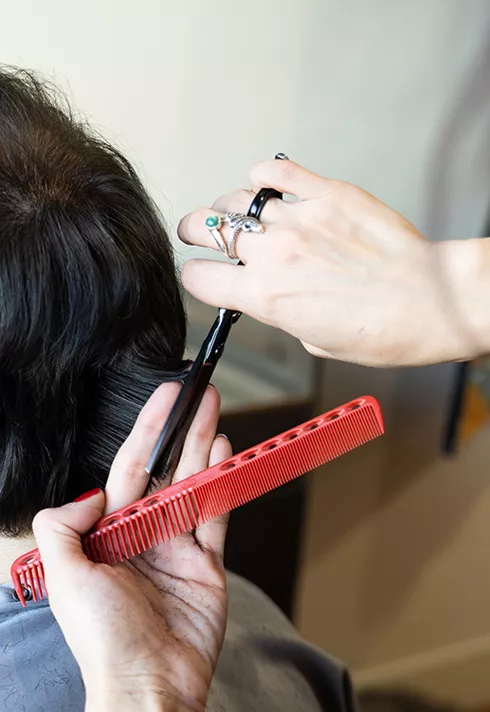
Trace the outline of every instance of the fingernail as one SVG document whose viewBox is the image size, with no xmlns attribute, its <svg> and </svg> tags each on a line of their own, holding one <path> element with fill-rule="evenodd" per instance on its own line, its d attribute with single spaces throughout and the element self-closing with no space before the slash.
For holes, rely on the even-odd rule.
<svg viewBox="0 0 490 712">
<path fill-rule="evenodd" d="M 229 440 L 228 436 L 223 433 L 218 433 L 216 437 L 218 438 L 222 438 L 229 442 Z"/>
<path fill-rule="evenodd" d="M 90 498 L 101 492 L 101 488 L 95 488 L 81 495 L 74 500 L 74 502 L 79 502 Z"/>
</svg>

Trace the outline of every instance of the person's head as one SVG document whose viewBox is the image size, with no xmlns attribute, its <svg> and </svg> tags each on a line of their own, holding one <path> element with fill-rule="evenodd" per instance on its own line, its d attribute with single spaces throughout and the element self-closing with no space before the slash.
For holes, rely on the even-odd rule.
<svg viewBox="0 0 490 712">
<path fill-rule="evenodd" d="M 168 235 L 156 208 L 127 159 L 73 117 L 40 81 L 27 72 L 0 69 L 0 532 L 16 535 L 28 532 L 35 513 L 44 507 L 59 505 L 96 486 L 104 485 L 114 455 L 128 434 L 139 411 L 158 384 L 180 371 L 185 343 L 185 317 Z"/>
</svg>

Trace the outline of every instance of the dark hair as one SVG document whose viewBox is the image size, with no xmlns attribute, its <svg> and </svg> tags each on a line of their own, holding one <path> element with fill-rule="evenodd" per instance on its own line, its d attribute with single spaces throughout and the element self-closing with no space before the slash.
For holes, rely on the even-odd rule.
<svg viewBox="0 0 490 712">
<path fill-rule="evenodd" d="M 185 316 L 169 239 L 158 212 L 127 159 L 77 120 L 50 89 L 32 74 L 22 70 L 0 69 L 0 531 L 17 536 L 28 531 L 37 510 L 69 501 L 90 488 L 105 483 L 113 457 L 130 430 L 139 411 L 156 386 L 180 372 L 185 342 Z"/>
</svg>

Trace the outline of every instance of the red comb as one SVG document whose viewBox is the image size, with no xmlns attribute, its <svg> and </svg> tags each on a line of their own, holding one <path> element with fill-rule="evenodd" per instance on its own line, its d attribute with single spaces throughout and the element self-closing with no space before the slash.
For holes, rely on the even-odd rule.
<svg viewBox="0 0 490 712">
<path fill-rule="evenodd" d="M 101 519 L 83 541 L 85 553 L 90 560 L 113 565 L 169 540 L 258 497 L 303 474 L 381 435 L 384 430 L 381 412 L 377 401 L 369 396 L 351 402 L 266 441 L 167 488 L 146 497 Z M 11 575 L 18 598 L 25 607 L 26 594 L 36 601 L 44 596 L 46 588 L 40 552 L 36 549 L 18 558 L 11 567 Z"/>
</svg>

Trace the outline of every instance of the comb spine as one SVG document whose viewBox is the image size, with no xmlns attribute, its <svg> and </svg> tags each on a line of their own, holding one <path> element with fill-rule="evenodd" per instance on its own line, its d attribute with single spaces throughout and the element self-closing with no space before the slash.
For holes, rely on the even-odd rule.
<svg viewBox="0 0 490 712">
<path fill-rule="evenodd" d="M 189 502 L 193 512 L 197 507 L 197 519 L 202 523 L 257 497 L 284 483 L 293 479 L 368 441 L 382 432 L 382 425 L 373 410 L 371 403 L 367 402 L 364 407 L 354 410 L 336 409 L 342 414 L 334 420 L 324 416 L 321 426 L 302 433 L 302 437 L 295 437 L 289 441 L 283 441 L 273 451 L 264 448 L 270 441 L 254 449 L 257 453 L 252 459 L 248 451 L 247 459 L 237 455 L 233 460 L 241 459 L 238 465 L 223 472 L 223 465 L 212 468 L 194 477 L 194 485 L 187 498 L 182 491 L 175 493 L 175 485 L 171 486 L 172 494 L 165 489 L 161 495 L 160 510 L 165 513 L 163 519 L 168 522 L 169 539 L 191 529 L 178 515 L 182 513 L 181 500 Z M 293 472 L 284 467 L 285 457 L 293 458 Z"/>
<path fill-rule="evenodd" d="M 100 520 L 94 531 L 84 539 L 84 548 L 90 559 L 112 564 L 134 555 L 162 541 L 166 541 L 203 523 L 235 508 L 367 442 L 383 433 L 383 423 L 379 406 L 374 399 L 367 397 L 346 405 L 267 441 L 166 489 L 134 504 L 130 515 L 124 515 L 124 509 Z M 25 560 L 26 554 L 12 565 L 12 577 L 17 595 L 25 606 L 24 587 L 32 590 L 33 599 L 37 595 L 42 599 L 45 588 L 44 572 L 38 550 L 29 553 L 28 563 L 15 567 L 19 560 Z M 155 503 L 143 508 L 150 498 Z M 115 521 L 110 526 L 103 523 L 110 519 Z"/>
</svg>

